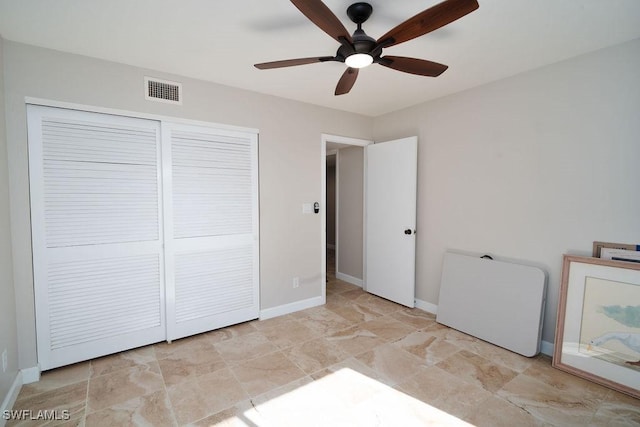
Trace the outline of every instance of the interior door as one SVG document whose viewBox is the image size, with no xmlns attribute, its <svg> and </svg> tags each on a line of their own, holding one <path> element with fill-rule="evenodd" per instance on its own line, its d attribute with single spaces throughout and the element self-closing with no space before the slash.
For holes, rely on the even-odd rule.
<svg viewBox="0 0 640 427">
<path fill-rule="evenodd" d="M 28 105 L 29 158 L 34 284 L 37 332 L 38 358 L 41 370 L 45 370 L 160 341 L 165 338 L 164 270 L 163 265 L 160 160 L 160 127 L 157 121 L 39 106 Z"/>
<path fill-rule="evenodd" d="M 365 283 L 366 291 L 384 298 L 409 307 L 415 307 L 415 248 L 417 173 L 417 136 L 402 139 L 368 145 L 366 149 L 365 222 Z"/>
<path fill-rule="evenodd" d="M 171 123 L 162 123 L 164 192 L 166 274 L 167 278 L 167 339 L 171 340 L 254 319 L 259 316 L 259 257 L 257 133 Z"/>
</svg>

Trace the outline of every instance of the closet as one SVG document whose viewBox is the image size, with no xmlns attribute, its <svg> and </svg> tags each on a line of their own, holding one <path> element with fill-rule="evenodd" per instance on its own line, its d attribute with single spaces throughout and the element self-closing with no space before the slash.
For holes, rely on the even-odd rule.
<svg viewBox="0 0 640 427">
<path fill-rule="evenodd" d="M 257 318 L 259 313 L 259 279 L 257 131 L 132 117 L 34 105 L 27 105 L 34 285 L 39 366 L 45 370 L 108 354 L 165 340 L 171 340 Z"/>
</svg>

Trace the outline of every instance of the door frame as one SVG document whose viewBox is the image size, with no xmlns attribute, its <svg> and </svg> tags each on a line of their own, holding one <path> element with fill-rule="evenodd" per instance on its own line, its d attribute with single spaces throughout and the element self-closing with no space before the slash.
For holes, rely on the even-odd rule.
<svg viewBox="0 0 640 427">
<path fill-rule="evenodd" d="M 322 304 L 326 303 L 326 212 L 326 167 L 327 143 L 333 143 L 354 146 L 364 147 L 374 143 L 374 141 L 365 139 L 347 137 L 330 134 L 321 134 L 321 198 L 320 221 L 321 255 L 321 294 Z M 364 272 L 366 268 L 364 256 L 364 246 L 366 236 L 363 234 L 364 238 L 362 243 L 363 249 L 363 289 L 366 289 L 366 281 L 364 277 Z M 364 194 L 363 190 L 363 233 L 365 225 L 364 221 L 366 216 Z M 336 235 L 336 257 L 337 259 L 338 243 Z M 366 177 L 366 164 L 363 172 Z M 336 213 L 340 207 L 336 204 Z M 336 231 L 338 226 L 338 220 L 336 220 Z M 336 166 L 336 175 L 337 173 L 337 164 Z M 336 186 L 338 181 L 336 180 Z"/>
</svg>

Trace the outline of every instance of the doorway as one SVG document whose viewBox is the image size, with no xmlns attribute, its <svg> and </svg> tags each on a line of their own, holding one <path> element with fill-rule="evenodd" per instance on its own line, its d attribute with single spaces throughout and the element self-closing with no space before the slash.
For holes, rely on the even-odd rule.
<svg viewBox="0 0 640 427">
<path fill-rule="evenodd" d="M 335 260 L 335 277 L 366 289 L 364 276 L 364 147 L 373 141 L 323 134 L 321 148 L 322 169 L 321 186 L 323 206 L 321 218 L 321 269 L 323 277 L 322 284 L 322 299 L 326 303 L 327 260 L 333 261 L 332 256 Z M 327 186 L 335 182 L 335 192 Z"/>
</svg>

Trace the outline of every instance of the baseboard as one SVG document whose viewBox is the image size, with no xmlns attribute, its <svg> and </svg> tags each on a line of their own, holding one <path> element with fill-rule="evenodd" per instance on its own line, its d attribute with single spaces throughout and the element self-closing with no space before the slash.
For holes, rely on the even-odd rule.
<svg viewBox="0 0 640 427">
<path fill-rule="evenodd" d="M 415 300 L 415 307 L 432 314 L 437 314 L 437 305 L 436 305 L 422 300 L 416 299 Z"/>
<path fill-rule="evenodd" d="M 541 342 L 540 351 L 541 353 L 546 355 L 549 356 L 553 356 L 554 350 L 554 344 L 550 342 L 542 340 Z"/>
<path fill-rule="evenodd" d="M 321 296 L 316 297 L 287 304 L 271 308 L 265 309 L 260 311 L 260 320 L 264 320 L 288 314 L 299 311 L 318 306 L 325 304 L 325 298 Z"/>
<path fill-rule="evenodd" d="M 327 249 L 330 249 L 335 250 L 336 248 L 335 244 L 326 244 Z"/>
<path fill-rule="evenodd" d="M 0 414 L 4 414 L 6 410 L 7 411 L 11 410 L 15 402 L 23 384 L 23 379 L 22 372 L 17 372 L 17 374 L 12 384 L 12 385 L 2 403 L 2 405 L 0 408 Z M 4 427 L 6 423 L 6 420 L 0 416 L 0 427 Z"/>
<path fill-rule="evenodd" d="M 336 278 L 343 281 L 353 284 L 362 288 L 364 283 L 362 279 L 359 279 L 349 275 L 343 274 L 345 273 L 336 272 Z"/>
<path fill-rule="evenodd" d="M 22 383 L 24 384 L 28 384 L 32 383 L 37 382 L 40 380 L 40 370 L 38 366 L 21 370 L 22 378 Z"/>
</svg>

